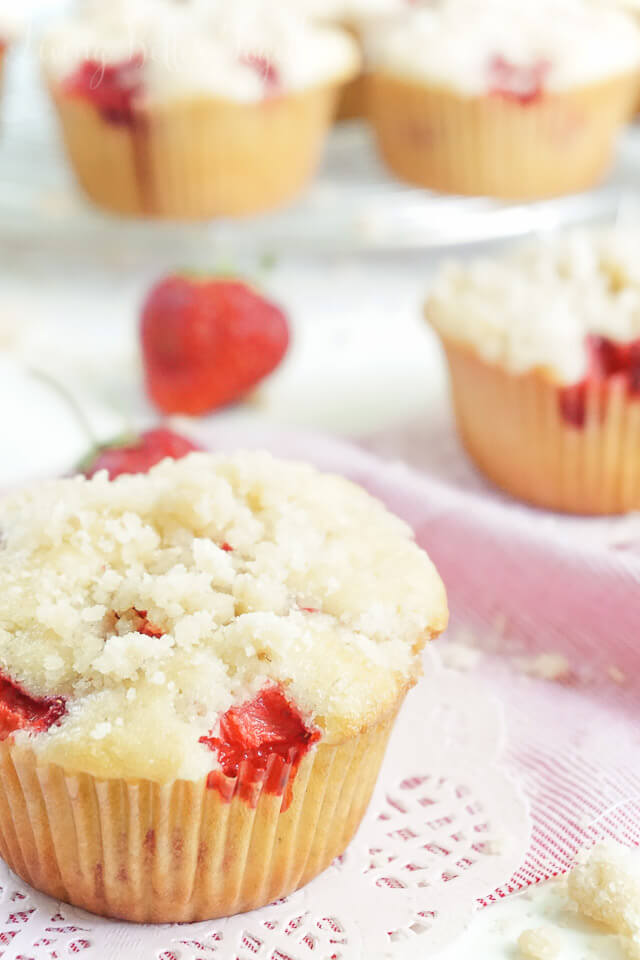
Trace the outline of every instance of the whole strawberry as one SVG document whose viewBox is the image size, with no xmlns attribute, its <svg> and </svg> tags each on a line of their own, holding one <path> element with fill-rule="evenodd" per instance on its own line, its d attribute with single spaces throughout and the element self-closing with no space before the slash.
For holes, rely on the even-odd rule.
<svg viewBox="0 0 640 960">
<path fill-rule="evenodd" d="M 101 447 L 79 466 L 77 471 L 91 477 L 100 470 L 106 470 L 111 480 L 123 474 L 145 473 L 162 460 L 168 458 L 179 459 L 194 451 L 201 449 L 188 439 L 166 428 L 157 428 L 142 433 L 137 439 L 128 442 Z"/>
<path fill-rule="evenodd" d="M 141 334 L 147 392 L 155 405 L 165 413 L 201 414 L 237 400 L 277 367 L 286 352 L 289 341 L 288 322 L 282 311 L 243 282 L 217 277 L 202 278 L 188 275 L 173 275 L 164 279 L 151 290 L 143 309 Z"/>
</svg>

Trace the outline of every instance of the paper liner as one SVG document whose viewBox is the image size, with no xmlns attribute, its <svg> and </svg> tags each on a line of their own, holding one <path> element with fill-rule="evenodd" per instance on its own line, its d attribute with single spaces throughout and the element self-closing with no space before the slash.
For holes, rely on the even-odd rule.
<svg viewBox="0 0 640 960">
<path fill-rule="evenodd" d="M 285 204 L 297 195 L 314 172 L 335 107 L 338 86 L 327 86 L 249 104 L 209 98 L 153 106 L 137 116 L 133 124 L 109 123 L 93 105 L 77 97 L 69 96 L 54 86 L 50 89 L 59 114 L 66 147 L 79 183 L 94 202 L 107 209 L 121 214 L 182 219 L 193 219 L 250 214 Z"/>
<path fill-rule="evenodd" d="M 367 111 L 367 85 L 368 75 L 363 74 L 348 83 L 344 86 L 339 96 L 336 114 L 336 121 L 339 122 L 365 118 Z"/>
<path fill-rule="evenodd" d="M 640 509 L 640 397 L 630 397 L 622 379 L 608 381 L 605 391 L 597 382 L 586 391 L 586 415 L 584 427 L 573 426 L 562 417 L 560 406 L 560 386 L 542 370 L 516 375 L 483 360 L 469 348 L 446 339 L 444 343 L 450 370 L 454 404 L 459 431 L 467 451 L 479 467 L 495 484 L 516 497 L 539 506 L 572 513 L 591 514 L 614 514 Z"/>
<path fill-rule="evenodd" d="M 587 189 L 600 180 L 610 166 L 617 132 L 632 115 L 639 85 L 637 74 L 623 74 L 604 82 L 565 93 L 547 94 L 538 102 L 524 105 L 495 96 L 467 97 L 448 90 L 379 72 L 371 76 L 368 93 L 368 114 L 376 130 L 380 149 L 387 164 L 402 179 L 442 192 L 524 199 L 558 195 Z"/>
<path fill-rule="evenodd" d="M 336 745 L 321 743 L 304 757 L 293 782 L 290 805 L 280 796 L 258 790 L 255 805 L 235 796 L 228 802 L 205 782 L 178 780 L 164 785 L 146 780 L 100 779 L 84 773 L 67 773 L 57 765 L 39 765 L 33 750 L 0 743 L 0 854 L 18 875 L 44 893 L 105 916 L 140 922 L 181 922 L 209 919 L 255 909 L 289 893 L 312 879 L 344 851 L 363 817 L 377 777 L 396 710 L 356 736 Z M 230 792 L 237 782 L 228 778 Z"/>
</svg>

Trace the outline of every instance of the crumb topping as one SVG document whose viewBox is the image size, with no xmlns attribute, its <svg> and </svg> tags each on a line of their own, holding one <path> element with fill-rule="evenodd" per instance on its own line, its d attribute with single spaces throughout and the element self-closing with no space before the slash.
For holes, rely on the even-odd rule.
<svg viewBox="0 0 640 960">
<path fill-rule="evenodd" d="M 567 384 L 579 382 L 589 371 L 591 364 L 590 344 L 596 336 L 617 343 L 629 343 L 640 338 L 640 263 L 636 255 L 638 236 L 636 231 L 619 229 L 579 231 L 544 238 L 501 257 L 475 259 L 445 265 L 436 278 L 425 309 L 428 320 L 445 337 L 468 345 L 487 361 L 502 366 L 516 374 L 539 368 L 546 370 L 559 382 Z"/>
<path fill-rule="evenodd" d="M 328 83 L 340 83 L 356 73 L 360 64 L 357 46 L 346 31 L 316 23 L 300 14 L 292 5 L 253 0 L 229 3 L 165 0 L 88 0 L 75 12 L 46 35 L 43 50 L 45 66 L 52 80 L 65 86 L 70 79 L 88 74 L 93 86 L 87 90 L 99 98 L 99 87 L 109 80 L 108 102 L 114 99 L 112 70 L 119 68 L 129 78 L 131 62 L 142 62 L 135 73 L 134 108 L 204 95 L 226 98 L 241 102 L 254 102 Z"/>
<path fill-rule="evenodd" d="M 67 709 L 57 722 L 36 734 L 23 729 L 12 736 L 39 749 L 43 759 L 101 775 L 197 779 L 212 769 L 212 752 L 199 738 L 220 737 L 219 719 L 226 711 L 251 699 L 269 684 L 277 684 L 306 719 L 333 741 L 352 734 L 390 709 L 419 672 L 419 651 L 426 640 L 444 629 L 447 615 L 443 586 L 427 555 L 415 544 L 406 525 L 365 492 L 344 479 L 258 453 L 229 456 L 194 453 L 179 461 L 164 461 L 145 475 L 126 475 L 109 482 L 107 473 L 52 481 L 0 501 L 0 672 L 31 698 L 63 701 Z"/>
<path fill-rule="evenodd" d="M 384 23 L 371 29 L 366 45 L 372 61 L 383 70 L 452 89 L 466 96 L 508 95 L 526 105 L 545 92 L 558 92 L 596 83 L 614 76 L 635 71 L 640 63 L 640 33 L 633 18 L 624 11 L 585 0 L 539 0 L 535 3 L 514 3 L 510 0 L 442 0 L 429 5 L 419 5 L 392 24 Z"/>
</svg>

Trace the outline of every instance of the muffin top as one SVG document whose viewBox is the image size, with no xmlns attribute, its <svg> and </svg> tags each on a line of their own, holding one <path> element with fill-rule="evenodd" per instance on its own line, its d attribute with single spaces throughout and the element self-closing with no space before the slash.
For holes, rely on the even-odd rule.
<svg viewBox="0 0 640 960">
<path fill-rule="evenodd" d="M 349 34 L 337 28 L 316 24 L 287 6 L 263 0 L 234 0 L 233 4 L 216 0 L 109 0 L 85 0 L 73 15 L 50 31 L 42 44 L 45 66 L 52 82 L 61 84 L 70 92 L 79 92 L 78 84 L 89 70 L 87 90 L 99 90 L 101 86 L 132 88 L 137 106 L 201 95 L 208 95 L 243 102 L 252 102 L 350 78 L 360 66 L 357 48 Z"/>
<path fill-rule="evenodd" d="M 640 262 L 637 253 L 640 236 L 636 230 L 619 229 L 576 231 L 542 238 L 500 257 L 476 259 L 445 264 L 436 277 L 426 307 L 427 318 L 443 337 L 470 345 L 482 358 L 517 373 L 542 367 L 561 383 L 575 383 L 587 374 L 591 362 L 594 337 L 617 343 L 630 343 L 640 338 Z"/>
<path fill-rule="evenodd" d="M 640 67 L 640 31 L 632 18 L 622 11 L 586 0 L 541 0 L 517 4 L 510 0 L 442 0 L 431 7 L 420 7 L 392 24 L 371 32 L 367 44 L 370 57 L 380 68 L 405 76 L 448 88 L 466 95 L 494 94 L 527 103 L 546 91 L 561 91 L 597 82 L 607 77 L 636 70 Z"/>
<path fill-rule="evenodd" d="M 279 461 L 262 452 L 228 456 L 194 453 L 179 461 L 165 461 L 145 475 L 59 479 L 13 495 L 0 503 L 0 734 L 37 751 L 42 761 L 102 776 L 142 777 L 164 782 L 175 778 L 198 779 L 216 767 L 215 739 L 225 715 L 267 692 L 293 709 L 306 730 L 332 743 L 349 737 L 387 713 L 419 675 L 421 646 L 445 627 L 447 610 L 443 585 L 427 556 L 414 542 L 408 527 L 360 488 L 337 476 L 321 474 L 306 465 Z"/>
</svg>

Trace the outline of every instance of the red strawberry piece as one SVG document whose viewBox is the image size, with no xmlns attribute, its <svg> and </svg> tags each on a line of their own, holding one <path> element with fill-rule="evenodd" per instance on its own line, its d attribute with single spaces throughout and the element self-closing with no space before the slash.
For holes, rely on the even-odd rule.
<svg viewBox="0 0 640 960">
<path fill-rule="evenodd" d="M 244 283 L 236 280 L 213 278 L 201 279 L 184 275 L 174 275 L 166 278 L 152 289 L 143 307 L 141 332 L 147 392 L 156 406 L 166 413 L 200 414 L 236 401 L 278 366 L 288 348 L 289 334 L 287 320 L 282 311 Z"/>
<path fill-rule="evenodd" d="M 281 85 L 281 80 L 279 71 L 275 64 L 264 55 L 254 54 L 251 53 L 240 56 L 240 62 L 254 69 L 262 79 L 266 95 L 274 95 L 279 89 Z"/>
<path fill-rule="evenodd" d="M 136 100 L 142 92 L 143 85 L 142 72 L 144 57 L 139 53 L 127 59 L 113 64 L 104 63 L 93 59 L 88 59 L 82 62 L 65 83 L 64 90 L 69 95 L 81 98 L 93 104 L 107 122 L 117 125 L 128 125 L 134 123 L 136 116 Z"/>
<path fill-rule="evenodd" d="M 66 711 L 65 701 L 62 697 L 50 698 L 36 698 L 32 697 L 22 690 L 19 685 L 0 674 L 0 740 L 4 740 L 10 734 L 16 730 L 25 729 L 35 733 L 43 731 L 59 721 Z"/>
<path fill-rule="evenodd" d="M 640 339 L 627 343 L 619 343 L 599 335 L 589 335 L 586 340 L 589 364 L 588 374 L 583 380 L 576 384 L 559 389 L 559 403 L 561 415 L 570 425 L 580 428 L 584 426 L 586 421 L 586 400 L 589 387 L 598 384 L 604 401 L 601 405 L 601 416 L 604 416 L 607 391 L 614 378 L 622 378 L 631 397 L 640 396 Z"/>
<path fill-rule="evenodd" d="M 640 396 L 640 338 L 629 345 L 629 366 L 628 370 L 629 382 L 629 391 L 635 396 Z"/>
<path fill-rule="evenodd" d="M 587 345 L 590 361 L 590 372 L 593 377 L 599 379 L 605 379 L 620 373 L 624 373 L 628 365 L 628 346 L 624 344 L 619 344 L 607 338 L 597 335 L 590 335 L 587 339 Z"/>
<path fill-rule="evenodd" d="M 278 796 L 284 793 L 283 810 L 290 803 L 292 781 L 303 757 L 320 736 L 319 731 L 308 728 L 298 710 L 288 701 L 279 687 L 268 687 L 246 703 L 229 709 L 221 718 L 219 736 L 208 735 L 199 739 L 217 754 L 222 770 L 222 779 L 219 771 L 213 771 L 208 778 L 208 786 L 219 790 L 224 799 L 230 800 L 235 790 L 223 778 L 239 778 L 237 789 L 241 797 L 251 803 L 257 802 L 256 785 L 263 784 L 263 789 Z"/>
<path fill-rule="evenodd" d="M 495 55 L 489 63 L 489 89 L 491 94 L 516 102 L 522 105 L 528 105 L 540 99 L 544 92 L 544 84 L 551 65 L 549 61 L 542 59 L 535 61 L 532 65 L 522 66 L 513 63 L 501 55 Z"/>
<path fill-rule="evenodd" d="M 146 473 L 156 464 L 167 458 L 180 459 L 201 448 L 188 439 L 166 428 L 157 428 L 143 433 L 134 441 L 126 444 L 103 447 L 79 468 L 78 472 L 84 473 L 87 477 L 91 477 L 100 470 L 106 470 L 111 480 L 123 474 Z"/>
<path fill-rule="evenodd" d="M 137 619 L 135 626 L 136 631 L 150 637 L 159 638 L 164 635 L 164 631 L 148 619 L 147 612 L 146 610 L 139 610 L 133 607 L 133 611 Z"/>
<path fill-rule="evenodd" d="M 574 385 L 559 389 L 559 405 L 562 418 L 570 425 L 577 428 L 584 427 L 586 420 L 586 407 L 587 385 L 585 381 Z"/>
</svg>

